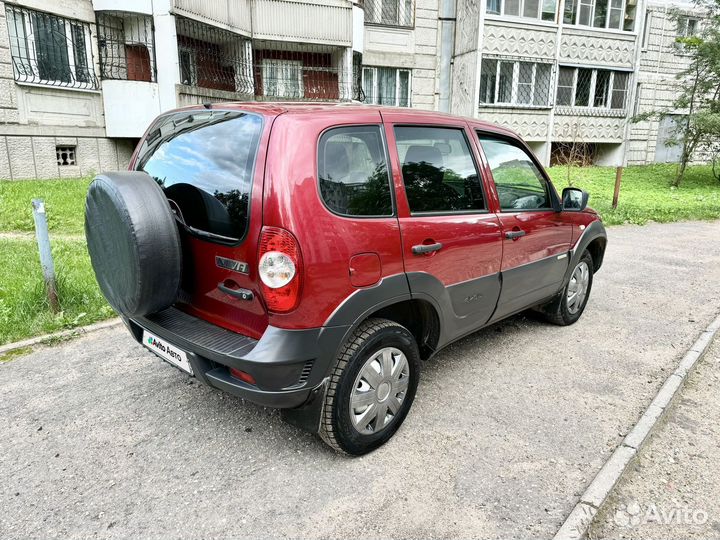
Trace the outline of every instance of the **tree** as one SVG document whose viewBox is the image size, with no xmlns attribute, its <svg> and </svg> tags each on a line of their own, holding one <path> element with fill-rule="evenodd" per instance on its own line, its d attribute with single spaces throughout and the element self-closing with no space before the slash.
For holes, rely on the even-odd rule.
<svg viewBox="0 0 720 540">
<path fill-rule="evenodd" d="M 671 185 L 678 187 L 683 179 L 688 164 L 697 150 L 703 149 L 709 153 L 713 153 L 720 137 L 720 0 L 696 0 L 696 4 L 707 12 L 708 17 L 704 24 L 703 32 L 699 35 L 676 38 L 677 44 L 689 58 L 689 65 L 677 75 L 680 88 L 680 92 L 669 108 L 664 110 L 655 110 L 636 116 L 632 121 L 639 121 L 655 118 L 660 119 L 678 110 L 686 111 L 684 118 L 677 123 L 670 143 L 682 145 L 681 155 L 676 175 Z M 681 15 L 675 13 L 672 18 L 679 20 Z"/>
</svg>

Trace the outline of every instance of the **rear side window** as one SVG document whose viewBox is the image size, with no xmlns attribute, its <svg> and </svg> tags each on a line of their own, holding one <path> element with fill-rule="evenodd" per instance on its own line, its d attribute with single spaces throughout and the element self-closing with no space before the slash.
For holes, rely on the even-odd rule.
<svg viewBox="0 0 720 540">
<path fill-rule="evenodd" d="M 320 137 L 318 156 L 318 171 L 321 196 L 330 210 L 341 215 L 354 216 L 392 216 L 392 199 L 383 141 L 379 126 L 354 126 L 328 130 Z"/>
<path fill-rule="evenodd" d="M 528 154 L 521 148 L 505 140 L 479 134 L 479 140 L 489 163 L 500 201 L 501 210 L 525 210 L 550 209 L 551 205 L 547 183 L 538 168 Z"/>
<path fill-rule="evenodd" d="M 178 219 L 191 230 L 217 240 L 229 242 L 237 241 L 245 235 L 249 212 L 249 202 L 258 143 L 262 129 L 262 119 L 256 115 L 232 111 L 194 111 L 162 117 L 148 135 L 141 148 L 137 168 L 146 172 L 160 185 Z"/>
<path fill-rule="evenodd" d="M 395 133 L 405 189 L 411 212 L 415 213 L 428 212 L 481 211 L 486 209 L 482 183 L 479 177 L 463 130 L 455 128 L 417 127 L 395 127 Z"/>
</svg>

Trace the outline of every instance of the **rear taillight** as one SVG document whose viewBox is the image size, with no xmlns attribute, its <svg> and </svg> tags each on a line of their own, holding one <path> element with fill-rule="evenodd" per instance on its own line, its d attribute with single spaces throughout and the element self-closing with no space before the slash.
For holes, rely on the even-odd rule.
<svg viewBox="0 0 720 540">
<path fill-rule="evenodd" d="M 263 227 L 259 246 L 258 261 L 258 267 L 263 296 L 270 311 L 282 313 L 290 311 L 295 308 L 299 299 L 302 273 L 302 259 L 298 243 L 294 236 L 288 231 L 277 227 Z"/>
<path fill-rule="evenodd" d="M 234 368 L 230 368 L 230 372 L 231 376 L 242 381 L 252 385 L 256 385 L 256 382 L 253 376 L 248 373 Z"/>
</svg>

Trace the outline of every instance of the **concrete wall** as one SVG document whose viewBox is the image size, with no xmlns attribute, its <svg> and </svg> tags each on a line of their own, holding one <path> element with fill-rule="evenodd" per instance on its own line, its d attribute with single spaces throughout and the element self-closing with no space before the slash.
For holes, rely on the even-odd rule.
<svg viewBox="0 0 720 540">
<path fill-rule="evenodd" d="M 98 172 L 123 169 L 127 167 L 134 148 L 131 140 L 64 136 L 59 137 L 47 136 L 0 136 L 0 179 L 11 180 L 18 180 L 38 178 L 78 177 L 91 175 Z M 76 165 L 68 165 L 58 166 L 56 155 L 56 145 L 76 146 Z"/>
<path fill-rule="evenodd" d="M 18 83 L 14 79 L 4 2 L 0 0 L 0 179 L 14 179 L 73 177 L 82 176 L 103 170 L 126 168 L 133 149 L 133 143 L 126 139 L 107 139 L 104 127 L 103 102 L 100 90 L 85 90 Z M 95 19 L 92 3 L 88 0 L 53 0 L 51 11 L 59 15 L 93 23 Z M 75 146 L 76 165 L 58 165 L 55 146 Z M 48 0 L 23 0 L 17 4 L 31 9 L 48 10 Z M 99 76 L 97 41 L 92 39 L 92 50 L 95 73 Z"/>
<path fill-rule="evenodd" d="M 411 105 L 416 108 L 432 110 L 437 108 L 436 87 L 438 64 L 438 0 L 416 0 L 415 21 L 415 28 L 400 28 L 372 25 L 365 25 L 363 44 L 363 64 L 369 66 L 404 68 L 412 70 L 411 95 Z"/>
<path fill-rule="evenodd" d="M 653 2 L 648 5 L 649 20 L 647 26 L 649 33 L 641 52 L 639 71 L 637 80 L 640 84 L 639 91 L 634 107 L 633 114 L 638 114 L 656 110 L 669 110 L 679 91 L 679 86 L 675 76 L 689 66 L 689 59 L 675 43 L 677 32 L 676 22 L 670 17 L 670 11 L 675 8 L 681 13 L 697 16 L 697 10 L 686 4 L 670 4 Z M 628 162 L 637 164 L 654 162 L 660 123 L 657 119 L 630 124 L 630 139 L 628 151 Z M 680 114 L 685 111 L 674 111 Z"/>
</svg>

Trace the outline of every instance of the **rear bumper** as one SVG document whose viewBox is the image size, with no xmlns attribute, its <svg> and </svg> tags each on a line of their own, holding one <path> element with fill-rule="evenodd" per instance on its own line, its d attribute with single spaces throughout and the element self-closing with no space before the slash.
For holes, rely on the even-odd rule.
<svg viewBox="0 0 720 540">
<path fill-rule="evenodd" d="M 124 319 L 126 325 L 136 340 L 141 344 L 143 328 L 186 352 L 196 377 L 205 384 L 263 406 L 286 409 L 300 407 L 313 400 L 323 388 L 337 350 L 347 330 L 345 326 L 315 328 L 300 330 L 288 330 L 269 326 L 259 340 L 235 333 L 171 307 L 159 313 L 135 319 Z M 251 374 L 256 382 L 255 386 L 231 376 L 230 367 Z"/>
</svg>

